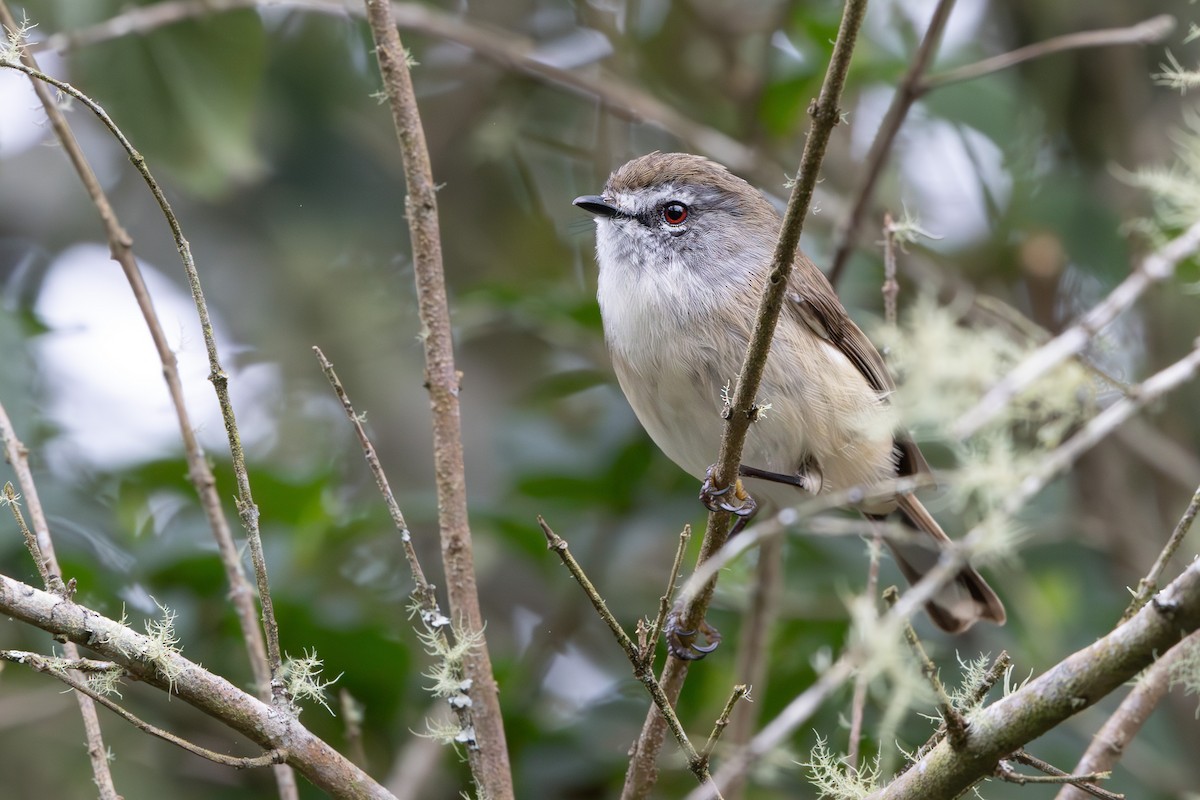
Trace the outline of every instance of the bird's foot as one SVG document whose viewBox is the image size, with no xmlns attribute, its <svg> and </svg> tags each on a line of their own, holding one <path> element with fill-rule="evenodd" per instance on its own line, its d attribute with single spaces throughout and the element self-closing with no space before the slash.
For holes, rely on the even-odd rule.
<svg viewBox="0 0 1200 800">
<path fill-rule="evenodd" d="M 681 630 L 681 607 L 677 604 L 667 617 L 664 629 L 668 652 L 674 657 L 682 660 L 693 661 L 702 659 L 717 648 L 722 640 L 721 632 L 704 620 L 700 621 L 694 630 Z M 697 640 L 702 635 L 706 643 L 698 645 Z"/>
</svg>

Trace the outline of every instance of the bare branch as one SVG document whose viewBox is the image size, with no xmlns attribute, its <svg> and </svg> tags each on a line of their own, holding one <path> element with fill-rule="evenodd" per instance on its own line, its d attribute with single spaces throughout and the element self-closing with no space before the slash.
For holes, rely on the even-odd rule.
<svg viewBox="0 0 1200 800">
<path fill-rule="evenodd" d="M 910 64 L 907 72 L 896 91 L 868 152 L 862 172 L 862 181 L 855 193 L 852 205 L 838 227 L 836 238 L 838 243 L 829 271 L 830 282 L 836 287 L 854 248 L 854 241 L 877 182 L 890 155 L 893 142 L 910 108 L 919 96 L 918 84 L 935 52 L 954 4 L 954 0 L 940 0 L 934 10 L 927 30 Z"/>
<path fill-rule="evenodd" d="M 1200 562 L 1193 562 L 1185 572 L 1128 622 L 1095 643 L 1071 655 L 1017 691 L 972 715 L 970 736 L 965 748 L 956 750 L 943 740 L 915 765 L 871 797 L 892 800 L 957 796 L 991 772 L 1000 760 L 1077 713 L 1099 701 L 1155 661 L 1157 657 L 1200 626 Z"/>
<path fill-rule="evenodd" d="M 1198 487 L 1191 500 L 1147 575 L 1140 580 L 1135 596 L 1121 618 L 1121 623 L 1126 621 L 1143 606 L 1158 589 L 1158 583 L 1167 565 L 1189 532 L 1200 510 L 1200 487 Z"/>
<path fill-rule="evenodd" d="M 542 517 L 538 516 L 537 520 L 546 538 L 548 549 L 557 554 L 572 576 L 579 584 L 591 603 L 625 652 L 633 668 L 635 677 L 646 687 L 658 712 L 662 714 L 686 758 L 690 769 L 701 784 L 710 782 L 707 754 L 701 755 L 690 742 L 667 696 L 653 674 L 653 660 L 643 658 L 643 651 L 621 626 L 592 582 L 570 552 L 567 542 L 553 531 Z"/>
<path fill-rule="evenodd" d="M 1052 38 L 929 77 L 917 88 L 920 94 L 954 83 L 976 79 L 995 72 L 1010 68 L 1024 62 L 1071 50 L 1129 44 L 1146 45 L 1163 41 L 1175 29 L 1176 21 L 1171 15 L 1162 14 L 1128 27 L 1072 33 Z"/>
<path fill-rule="evenodd" d="M 159 643 L 81 605 L 0 574 L 0 613 L 79 644 L 120 665 L 135 679 L 168 693 L 224 724 L 267 750 L 285 750 L 287 761 L 316 786 L 336 798 L 351 800 L 393 800 L 392 796 L 364 772 L 303 726 L 293 713 L 283 713 L 278 706 L 260 700 L 172 650 L 164 650 Z"/>
<path fill-rule="evenodd" d="M 660 600 L 658 613 L 646 632 L 643 642 L 639 643 L 641 654 L 641 661 L 648 666 L 652 666 L 659 638 L 662 632 L 665 621 L 670 610 L 687 545 L 692 535 L 692 529 L 690 524 L 686 524 L 680 534 L 679 541 L 673 561 L 667 587 Z"/>
<path fill-rule="evenodd" d="M 418 107 L 413 90 L 408 61 L 389 4 L 383 0 L 366 0 L 367 16 L 402 155 L 407 192 L 406 215 L 411 235 L 419 312 L 423 330 L 427 388 L 430 394 L 440 533 L 451 616 L 461 620 L 469 636 L 480 644 L 464 657 L 464 670 L 472 685 L 476 748 L 468 750 L 473 776 L 482 794 L 494 800 L 513 798 L 512 778 L 499 702 L 479 604 L 466 499 L 459 398 L 461 376 L 456 369 L 441 252 L 435 185 Z"/>
</svg>

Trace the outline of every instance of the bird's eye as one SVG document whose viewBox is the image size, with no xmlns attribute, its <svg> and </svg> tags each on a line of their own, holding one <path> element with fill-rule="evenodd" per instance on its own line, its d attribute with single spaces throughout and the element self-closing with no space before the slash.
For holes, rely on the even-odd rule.
<svg viewBox="0 0 1200 800">
<path fill-rule="evenodd" d="M 677 201 L 673 201 L 662 206 L 661 212 L 663 220 L 668 224 L 674 226 L 678 226 L 685 222 L 689 214 L 689 209 L 687 205 Z"/>
</svg>

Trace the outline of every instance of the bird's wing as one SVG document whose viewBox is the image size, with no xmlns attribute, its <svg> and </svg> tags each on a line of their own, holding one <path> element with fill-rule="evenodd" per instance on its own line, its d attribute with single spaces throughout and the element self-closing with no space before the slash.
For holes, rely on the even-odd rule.
<svg viewBox="0 0 1200 800">
<path fill-rule="evenodd" d="M 895 390 L 895 384 L 881 355 L 865 334 L 850 318 L 824 274 L 804 254 L 798 254 L 790 279 L 785 308 L 793 314 L 816 335 L 834 345 L 858 370 L 873 389 L 885 397 Z M 896 446 L 898 461 L 899 476 L 928 475 L 930 470 L 918 447 L 905 432 L 896 432 Z"/>
</svg>

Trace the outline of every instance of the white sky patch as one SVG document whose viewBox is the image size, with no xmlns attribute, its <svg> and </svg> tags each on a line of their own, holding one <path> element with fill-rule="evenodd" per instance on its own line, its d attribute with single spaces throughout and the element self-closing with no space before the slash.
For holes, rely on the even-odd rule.
<svg viewBox="0 0 1200 800">
<path fill-rule="evenodd" d="M 991 139 L 976 130 L 913 113 L 902 131 L 903 146 L 898 153 L 905 201 L 924 229 L 943 238 L 929 245 L 942 250 L 954 250 L 968 246 L 989 235 L 993 227 L 989 214 L 986 191 L 1000 209 L 1006 206 L 1012 189 L 1011 180 L 1003 165 L 1003 153 Z M 910 195 L 916 202 L 907 203 Z"/>
<path fill-rule="evenodd" d="M 11 69 L 0 69 L 0 158 L 14 156 L 53 136 L 44 111 L 33 89 L 29 79 L 23 74 Z M 39 65 L 44 73 L 58 77 L 64 74 L 65 66 L 61 57 L 53 52 L 43 52 L 38 54 Z M 52 92 L 58 91 L 51 87 Z"/>
<path fill-rule="evenodd" d="M 51 329 L 32 344 L 45 398 L 44 412 L 61 431 L 48 447 L 47 457 L 59 468 L 81 461 L 96 467 L 120 467 L 180 452 L 182 448 L 179 426 L 149 331 L 119 266 L 109 258 L 107 246 L 80 243 L 62 252 L 50 267 L 35 305 L 36 314 Z M 191 422 L 205 448 L 219 457 L 228 448 L 214 392 L 207 378 L 210 369 L 191 296 L 144 262 L 140 266 L 171 349 L 175 352 Z M 238 418 L 247 447 L 271 439 L 274 432 L 263 406 L 267 398 L 279 395 L 277 370 L 270 364 L 235 371 L 230 362 L 234 350 L 229 343 L 218 341 L 237 410 L 252 410 Z"/>
<path fill-rule="evenodd" d="M 865 34 L 872 41 L 896 56 L 909 57 L 913 46 L 910 32 L 903 32 L 898 26 L 905 25 L 919 37 L 923 36 L 939 0 L 892 0 L 871 5 L 864 21 Z M 939 60 L 952 57 L 962 49 L 976 46 L 989 4 L 985 2 L 957 3 L 948 19 L 937 54 Z"/>
<path fill-rule="evenodd" d="M 611 674 L 605 671 L 593 660 L 585 655 L 578 647 L 568 644 L 551 662 L 543 683 L 544 687 L 555 699 L 559 708 L 566 714 L 573 714 L 611 696 L 620 682 Z"/>
</svg>

